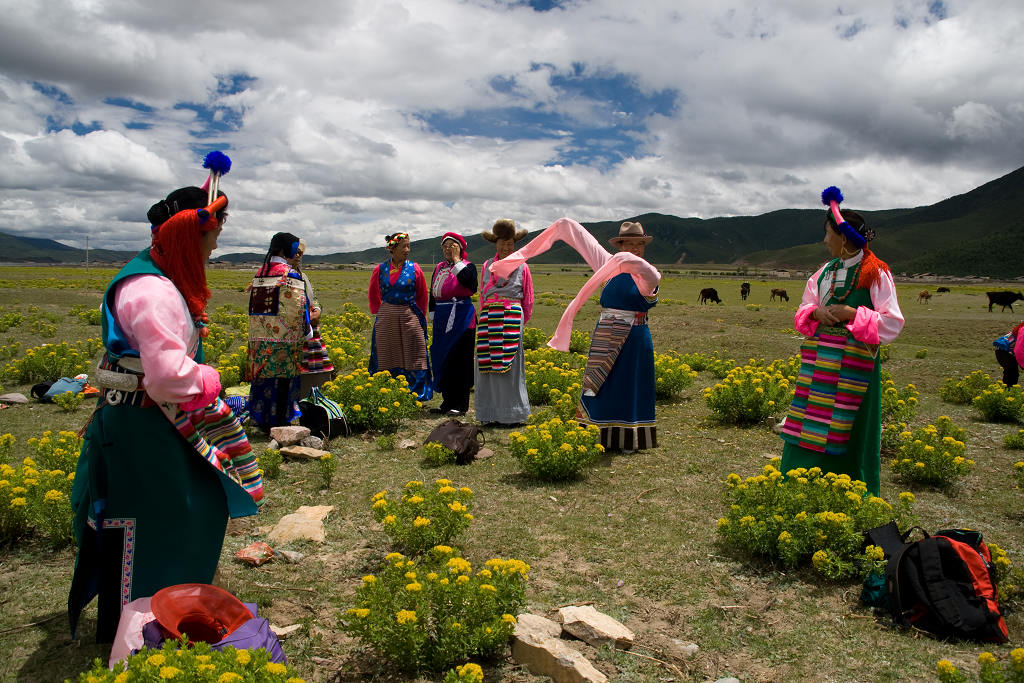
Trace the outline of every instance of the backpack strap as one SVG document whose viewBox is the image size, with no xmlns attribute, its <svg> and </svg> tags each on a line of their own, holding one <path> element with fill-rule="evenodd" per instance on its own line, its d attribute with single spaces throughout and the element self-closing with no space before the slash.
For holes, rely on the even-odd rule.
<svg viewBox="0 0 1024 683">
<path fill-rule="evenodd" d="M 955 581 L 947 577 L 943 570 L 940 552 L 938 545 L 940 540 L 918 542 L 922 573 L 925 580 L 926 595 L 930 598 L 932 608 L 943 622 L 951 626 L 961 633 L 974 631 L 986 625 L 987 619 L 982 610 L 970 604 L 959 589 Z M 941 542 L 952 543 L 948 539 L 943 538 Z"/>
</svg>

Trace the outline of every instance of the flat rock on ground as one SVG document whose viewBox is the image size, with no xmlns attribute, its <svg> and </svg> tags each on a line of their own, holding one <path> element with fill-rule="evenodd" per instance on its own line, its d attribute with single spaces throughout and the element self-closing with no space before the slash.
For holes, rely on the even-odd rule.
<svg viewBox="0 0 1024 683">
<path fill-rule="evenodd" d="M 620 622 L 588 605 L 563 607 L 559 611 L 563 629 L 569 634 L 595 647 L 599 647 L 603 645 L 612 645 L 619 649 L 630 649 L 635 639 L 634 633 Z"/>
<path fill-rule="evenodd" d="M 322 520 L 333 510 L 335 506 L 302 506 L 295 512 L 284 516 L 270 532 L 267 537 L 274 545 L 278 545 L 302 538 L 309 539 L 321 543 L 325 542 L 325 535 Z"/>
<path fill-rule="evenodd" d="M 529 632 L 538 637 L 560 638 L 562 626 L 551 619 L 529 613 L 523 613 L 516 617 L 517 621 L 513 636 L 526 636 Z"/>
<path fill-rule="evenodd" d="M 299 426 L 281 426 L 270 428 L 270 437 L 282 446 L 287 446 L 297 444 L 305 438 L 311 435 L 310 428 Z"/>
<path fill-rule="evenodd" d="M 283 456 L 287 456 L 295 458 L 310 459 L 319 459 L 330 454 L 330 451 L 321 450 L 304 446 L 294 445 L 282 447 L 280 451 Z"/>
<path fill-rule="evenodd" d="M 512 656 L 517 663 L 525 665 L 534 674 L 550 677 L 554 683 L 607 683 L 607 677 L 593 666 L 587 658 L 562 640 L 530 631 L 520 636 L 514 636 L 512 640 Z"/>
</svg>

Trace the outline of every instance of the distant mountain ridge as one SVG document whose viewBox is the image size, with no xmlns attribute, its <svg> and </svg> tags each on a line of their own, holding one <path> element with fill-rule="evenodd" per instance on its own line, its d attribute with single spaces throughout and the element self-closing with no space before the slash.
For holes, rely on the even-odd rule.
<svg viewBox="0 0 1024 683">
<path fill-rule="evenodd" d="M 1024 167 L 972 190 L 929 206 L 862 212 L 870 226 L 878 232 L 873 248 L 897 272 L 961 276 L 975 275 L 1010 279 L 1024 275 L 1024 216 L 1019 208 L 1024 205 Z M 603 244 L 616 235 L 622 220 L 639 221 L 654 239 L 645 254 L 656 265 L 727 264 L 807 270 L 819 266 L 827 256 L 821 243 L 824 209 L 783 209 L 760 215 L 703 219 L 653 213 L 584 224 Z M 48 239 L 19 237 L 0 232 L 1 260 L 64 263 L 84 261 L 84 251 Z M 308 262 L 343 264 L 380 262 L 387 256 L 383 246 L 361 251 L 310 256 Z M 494 247 L 479 234 L 491 224 L 486 222 L 466 236 L 471 260 L 479 264 L 494 255 Z M 424 265 L 441 259 L 438 236 L 413 241 L 411 257 Z M 568 246 L 561 243 L 533 261 L 540 263 L 582 263 L 582 259 Z M 90 249 L 91 261 L 124 262 L 136 253 Z M 232 263 L 262 261 L 263 252 L 220 255 L 217 260 Z M 846 203 L 857 209 L 855 202 Z"/>
</svg>

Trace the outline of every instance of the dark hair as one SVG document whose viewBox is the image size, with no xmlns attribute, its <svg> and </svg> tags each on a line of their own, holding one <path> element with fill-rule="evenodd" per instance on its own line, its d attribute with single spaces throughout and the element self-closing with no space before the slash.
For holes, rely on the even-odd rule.
<svg viewBox="0 0 1024 683">
<path fill-rule="evenodd" d="M 300 238 L 290 233 L 280 232 L 273 235 L 270 245 L 260 272 L 264 272 L 268 270 L 271 257 L 277 256 L 288 259 L 294 258 L 298 251 L 299 247 Z"/>
<path fill-rule="evenodd" d="M 164 199 L 151 206 L 147 213 L 147 218 L 154 228 L 159 227 L 172 216 L 179 212 L 184 210 L 205 208 L 208 204 L 208 192 L 198 187 L 190 186 L 177 189 L 172 192 Z M 221 225 L 228 214 L 225 210 L 221 210 L 216 216 Z M 218 191 L 218 196 L 224 196 L 224 192 Z"/>
</svg>

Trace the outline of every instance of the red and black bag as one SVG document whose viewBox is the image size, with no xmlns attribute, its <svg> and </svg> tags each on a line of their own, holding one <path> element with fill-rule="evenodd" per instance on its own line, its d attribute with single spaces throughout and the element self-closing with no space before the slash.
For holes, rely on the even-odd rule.
<svg viewBox="0 0 1024 683">
<path fill-rule="evenodd" d="M 905 627 L 913 627 L 942 638 L 954 638 L 997 643 L 1008 642 L 1008 631 L 999 606 L 995 576 L 990 554 L 980 532 L 960 529 L 938 531 L 933 536 L 916 526 L 901 535 L 892 523 L 867 533 L 868 540 L 883 549 L 887 557 L 886 580 L 890 612 L 895 623 Z M 925 538 L 909 543 L 905 540 L 915 528 L 920 529 Z"/>
</svg>

